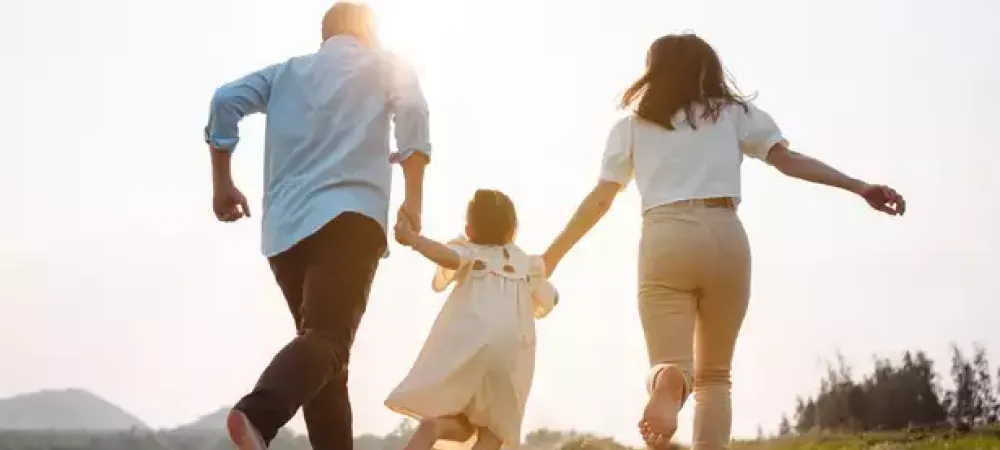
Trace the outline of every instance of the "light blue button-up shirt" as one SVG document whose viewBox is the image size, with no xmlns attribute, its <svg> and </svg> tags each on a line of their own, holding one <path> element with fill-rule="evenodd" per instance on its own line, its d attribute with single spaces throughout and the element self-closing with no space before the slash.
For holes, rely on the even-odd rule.
<svg viewBox="0 0 1000 450">
<path fill-rule="evenodd" d="M 430 157 L 428 108 L 412 69 L 403 65 L 386 53 L 368 48 L 352 37 L 338 36 L 326 41 L 318 52 L 267 67 L 221 87 L 212 98 L 205 139 L 215 148 L 233 151 L 238 141 L 238 124 L 247 114 L 266 113 L 263 214 L 262 219 L 262 252 L 269 257 L 284 252 L 342 213 L 349 212 L 359 213 L 374 219 L 386 231 L 392 170 L 390 161 L 402 161 L 416 151 Z M 390 120 L 394 125 L 397 154 L 390 155 Z"/>
</svg>

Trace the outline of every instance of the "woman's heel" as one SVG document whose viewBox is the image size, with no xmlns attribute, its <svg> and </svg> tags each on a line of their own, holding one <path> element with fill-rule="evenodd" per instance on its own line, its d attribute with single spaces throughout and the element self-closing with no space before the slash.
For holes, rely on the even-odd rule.
<svg viewBox="0 0 1000 450">
<path fill-rule="evenodd" d="M 639 424 L 641 435 L 648 446 L 654 449 L 666 449 L 677 428 L 677 417 L 688 391 L 687 380 L 684 371 L 675 365 L 665 365 L 657 370 L 651 384 L 650 395 L 644 410 L 642 419 Z"/>
</svg>

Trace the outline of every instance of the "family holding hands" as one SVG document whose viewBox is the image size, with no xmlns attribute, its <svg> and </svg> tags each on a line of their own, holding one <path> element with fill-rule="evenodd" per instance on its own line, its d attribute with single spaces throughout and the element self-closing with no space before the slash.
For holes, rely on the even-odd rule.
<svg viewBox="0 0 1000 450">
<path fill-rule="evenodd" d="M 251 392 L 234 405 L 227 420 L 228 433 L 239 450 L 263 450 L 301 407 L 313 450 L 353 449 L 352 413 L 347 388 L 350 351 L 379 261 L 387 255 L 388 210 L 392 163 L 403 166 L 406 197 L 394 224 L 394 239 L 438 266 L 431 284 L 436 293 L 452 289 L 407 377 L 388 395 L 385 406 L 421 421 L 406 450 L 456 447 L 480 450 L 517 449 L 534 369 L 535 320 L 546 316 L 561 300 L 549 277 L 561 260 L 608 211 L 619 192 L 634 180 L 642 200 L 642 228 L 638 254 L 638 307 L 649 356 L 648 401 L 638 418 L 638 431 L 651 449 L 666 448 L 677 427 L 678 412 L 691 395 L 695 408 L 693 450 L 728 449 L 732 418 L 730 371 L 734 350 L 750 298 L 751 258 L 747 236 L 736 212 L 741 199 L 741 162 L 747 157 L 764 162 L 784 175 L 853 192 L 874 209 L 890 215 L 904 215 L 905 199 L 889 186 L 862 182 L 792 149 L 771 116 L 735 91 L 713 47 L 694 34 L 670 34 L 657 39 L 648 50 L 645 72 L 625 91 L 620 106 L 629 113 L 611 127 L 595 185 L 548 249 L 541 255 L 528 254 L 514 243 L 519 220 L 512 200 L 498 190 L 477 189 L 467 207 L 465 229 L 460 237 L 441 243 L 420 234 L 424 169 L 431 159 L 427 105 L 414 72 L 378 46 L 371 9 L 360 3 L 338 2 L 323 16 L 321 49 L 257 71 L 215 90 L 205 134 L 212 161 L 214 215 L 229 223 L 250 215 L 246 199 L 232 180 L 230 157 L 239 139 L 238 123 L 249 114 L 266 113 L 262 248 L 294 319 L 298 335 L 276 354 Z M 398 153 L 390 154 L 389 135 L 394 134 Z"/>
</svg>

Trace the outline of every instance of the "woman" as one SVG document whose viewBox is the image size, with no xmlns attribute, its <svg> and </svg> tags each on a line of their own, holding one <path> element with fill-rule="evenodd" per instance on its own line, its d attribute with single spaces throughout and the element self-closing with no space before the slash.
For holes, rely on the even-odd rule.
<svg viewBox="0 0 1000 450">
<path fill-rule="evenodd" d="M 608 139 L 599 180 L 544 256 L 549 274 L 563 257 L 606 213 L 617 195 L 634 177 L 642 199 L 643 219 L 638 268 L 638 304 L 651 367 L 647 384 L 650 396 L 639 425 L 644 440 L 654 448 L 665 448 L 677 428 L 677 413 L 690 393 L 694 392 L 695 408 L 693 450 L 728 449 L 731 427 L 730 369 L 735 343 L 747 308 L 750 290 L 750 252 L 745 231 L 735 211 L 741 196 L 740 166 L 744 156 L 762 160 L 788 176 L 854 192 L 875 209 L 894 216 L 905 213 L 904 198 L 887 186 L 870 184 L 851 178 L 815 159 L 791 150 L 771 117 L 737 94 L 726 78 L 722 64 L 711 46 L 694 34 L 666 35 L 654 42 L 648 52 L 645 73 L 627 89 L 620 105 L 633 113 L 613 126 Z"/>
</svg>

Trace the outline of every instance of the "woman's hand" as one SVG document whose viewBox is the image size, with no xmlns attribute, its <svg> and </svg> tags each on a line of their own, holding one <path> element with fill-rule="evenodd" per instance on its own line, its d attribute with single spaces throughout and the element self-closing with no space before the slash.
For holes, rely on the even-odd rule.
<svg viewBox="0 0 1000 450">
<path fill-rule="evenodd" d="M 855 192 L 860 196 L 874 209 L 890 215 L 901 216 L 905 213 L 906 207 L 905 199 L 897 192 L 889 186 L 883 185 L 869 184 L 865 183 Z"/>
</svg>

